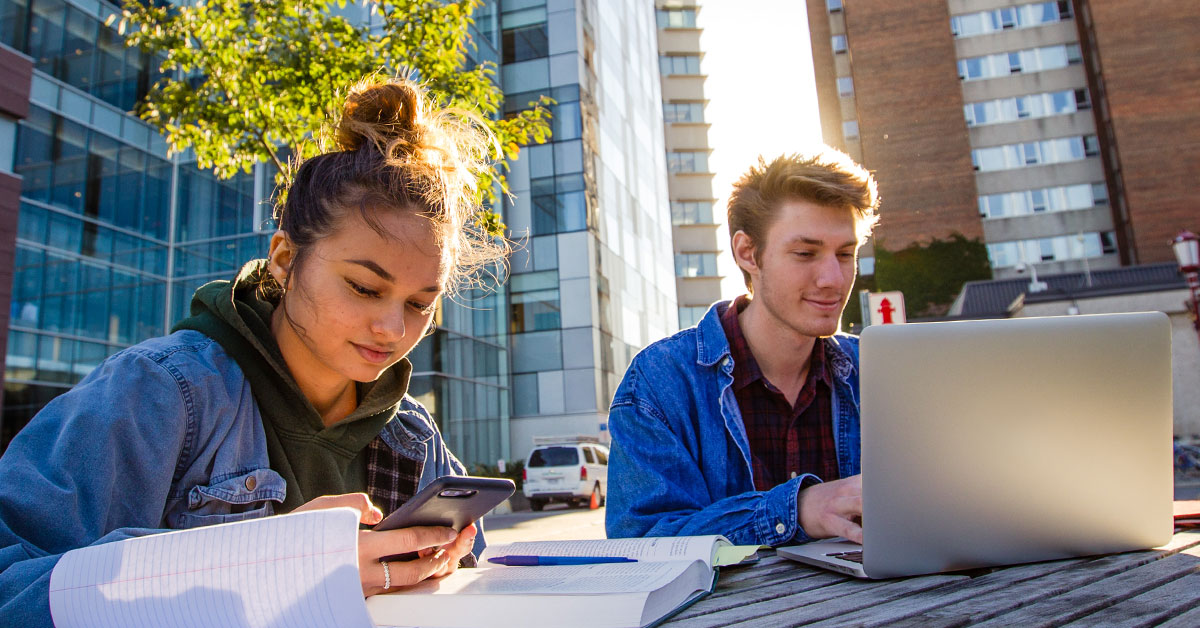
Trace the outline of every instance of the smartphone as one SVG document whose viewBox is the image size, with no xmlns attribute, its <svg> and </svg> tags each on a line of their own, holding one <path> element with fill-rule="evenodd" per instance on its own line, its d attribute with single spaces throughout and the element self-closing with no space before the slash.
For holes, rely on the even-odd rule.
<svg viewBox="0 0 1200 628">
<path fill-rule="evenodd" d="M 509 479 L 465 476 L 445 476 L 435 480 L 394 511 L 372 529 L 379 531 L 418 526 L 444 526 L 460 531 L 497 506 L 515 492 L 515 484 Z M 386 557 L 382 560 L 411 560 L 417 557 L 414 552 Z"/>
</svg>

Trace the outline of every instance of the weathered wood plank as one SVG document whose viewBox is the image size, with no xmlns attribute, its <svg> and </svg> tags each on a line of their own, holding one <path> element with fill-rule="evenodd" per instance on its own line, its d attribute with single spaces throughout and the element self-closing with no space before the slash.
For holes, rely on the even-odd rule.
<svg viewBox="0 0 1200 628">
<path fill-rule="evenodd" d="M 939 575 L 888 581 L 851 581 L 828 589 L 848 593 L 820 600 L 805 596 L 789 596 L 700 617 L 714 626 L 751 626 L 758 628 L 802 625 L 842 614 L 851 609 L 866 607 L 901 597 L 913 592 L 942 587 L 964 580 L 963 576 L 943 576 Z"/>
<path fill-rule="evenodd" d="M 1167 619 L 1168 628 L 1200 627 L 1200 576 L 1194 566 L 1200 564 L 1200 532 L 1180 532 L 1164 550 L 1118 554 L 1095 559 L 1076 559 L 1003 568 L 974 578 L 944 575 L 888 581 L 860 581 L 798 564 L 770 555 L 752 567 L 742 567 L 722 575 L 715 593 L 668 623 L 672 626 L 700 627 L 736 625 L 762 627 L 803 625 L 908 626 L 962 626 L 984 621 L 985 625 L 1058 625 L 1075 620 L 1078 626 L 1095 625 L 1140 626 Z M 1175 555 L 1183 549 L 1196 555 Z"/>
<path fill-rule="evenodd" d="M 1173 555 L 1132 569 L 1035 603 L 1026 605 L 977 624 L 981 627 L 1011 626 L 1040 627 L 1058 626 L 1091 615 L 1096 612 L 1196 572 L 1200 564 L 1200 559 L 1190 556 Z"/>
<path fill-rule="evenodd" d="M 740 595 L 719 597 L 711 596 L 701 600 L 671 621 L 683 620 L 699 616 L 703 616 L 767 601 L 781 597 L 790 596 L 817 601 L 827 599 L 832 596 L 849 594 L 856 590 L 862 583 L 855 581 L 848 581 L 842 576 L 831 573 L 820 573 L 801 580 L 764 586 L 744 592 Z M 848 586 L 847 590 L 843 592 L 839 589 Z"/>
<path fill-rule="evenodd" d="M 718 588 L 714 592 L 711 597 L 718 598 L 729 595 L 754 595 L 753 590 L 764 587 L 811 578 L 820 575 L 826 576 L 831 575 L 837 576 L 841 574 L 832 574 L 814 570 L 807 570 L 794 569 L 778 572 L 759 578 L 749 578 L 724 585 L 718 584 Z M 851 579 L 847 576 L 840 576 L 843 581 Z"/>
<path fill-rule="evenodd" d="M 1158 625 L 1157 628 L 1194 628 L 1200 625 L 1200 608 L 1194 608 L 1174 617 L 1169 620 Z"/>
<path fill-rule="evenodd" d="M 918 592 L 888 603 L 851 612 L 843 616 L 833 618 L 816 623 L 814 627 L 854 625 L 859 626 L 888 626 L 919 613 L 1006 589 L 1017 583 L 1047 575 L 1083 563 L 1082 558 L 1025 565 L 1004 569 L 971 579 L 955 586 Z"/>
<path fill-rule="evenodd" d="M 1083 628 L 1101 624 L 1107 628 L 1138 628 L 1155 625 L 1192 610 L 1200 610 L 1200 573 L 1192 573 L 1095 613 L 1066 625 L 1072 628 Z M 1190 626 L 1200 625 L 1200 617 L 1197 617 Z"/>
<path fill-rule="evenodd" d="M 718 584 L 718 591 L 732 584 L 753 579 L 761 579 L 778 574 L 795 572 L 811 574 L 824 570 L 806 567 L 792 561 L 781 558 L 771 563 L 760 563 L 751 567 L 738 567 L 733 570 L 722 568 Z"/>
<path fill-rule="evenodd" d="M 1165 550 L 1122 553 L 1079 562 L 1066 569 L 1054 571 L 1044 576 L 1019 582 L 994 594 L 979 596 L 921 612 L 893 623 L 896 627 L 921 628 L 949 628 L 984 621 L 1018 607 L 1063 594 L 1095 582 L 1161 559 L 1200 542 L 1200 535 L 1188 537 L 1177 534 L 1171 545 Z M 1015 567 L 983 577 L 988 578 L 1023 567 Z"/>
</svg>

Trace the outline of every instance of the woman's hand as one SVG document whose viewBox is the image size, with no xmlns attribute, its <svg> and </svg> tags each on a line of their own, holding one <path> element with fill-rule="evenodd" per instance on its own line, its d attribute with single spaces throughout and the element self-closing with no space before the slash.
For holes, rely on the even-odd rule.
<svg viewBox="0 0 1200 628">
<path fill-rule="evenodd" d="M 471 552 L 477 531 L 473 524 L 458 533 L 447 527 L 423 526 L 384 531 L 359 531 L 358 556 L 360 579 L 365 597 L 385 592 L 383 586 L 386 581 L 383 565 L 378 560 L 383 557 L 416 551 L 418 558 L 410 561 L 388 561 L 391 588 L 410 586 L 431 577 L 441 577 L 454 572 L 461 558 Z M 382 521 L 383 513 L 371 503 L 367 495 L 359 493 L 318 497 L 297 508 L 294 512 L 342 507 L 350 507 L 360 512 L 360 523 L 373 525 Z"/>
<path fill-rule="evenodd" d="M 439 548 L 429 548 L 418 553 L 423 557 L 444 550 L 449 556 L 450 560 L 446 567 L 433 575 L 432 577 L 442 577 L 453 573 L 457 568 L 461 559 L 472 552 L 477 532 L 475 524 L 470 524 L 460 532 L 452 542 Z"/>
</svg>

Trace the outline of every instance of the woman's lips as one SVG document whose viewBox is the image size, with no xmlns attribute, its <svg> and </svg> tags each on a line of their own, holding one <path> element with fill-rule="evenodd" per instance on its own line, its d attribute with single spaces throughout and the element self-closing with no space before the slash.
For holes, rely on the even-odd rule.
<svg viewBox="0 0 1200 628">
<path fill-rule="evenodd" d="M 372 363 L 383 363 L 389 359 L 393 352 L 374 347 L 365 346 L 356 343 L 352 343 L 364 359 Z"/>
</svg>

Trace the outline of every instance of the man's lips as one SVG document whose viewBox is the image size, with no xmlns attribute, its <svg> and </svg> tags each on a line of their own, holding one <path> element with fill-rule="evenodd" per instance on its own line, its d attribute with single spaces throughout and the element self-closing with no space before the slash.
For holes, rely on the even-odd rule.
<svg viewBox="0 0 1200 628">
<path fill-rule="evenodd" d="M 387 361 L 394 352 L 383 348 L 370 345 L 363 345 L 356 343 L 351 343 L 365 360 L 372 363 L 381 363 Z"/>
<path fill-rule="evenodd" d="M 818 309 L 829 310 L 835 309 L 841 305 L 841 299 L 823 299 L 805 298 L 804 301 L 809 304 Z"/>
</svg>

